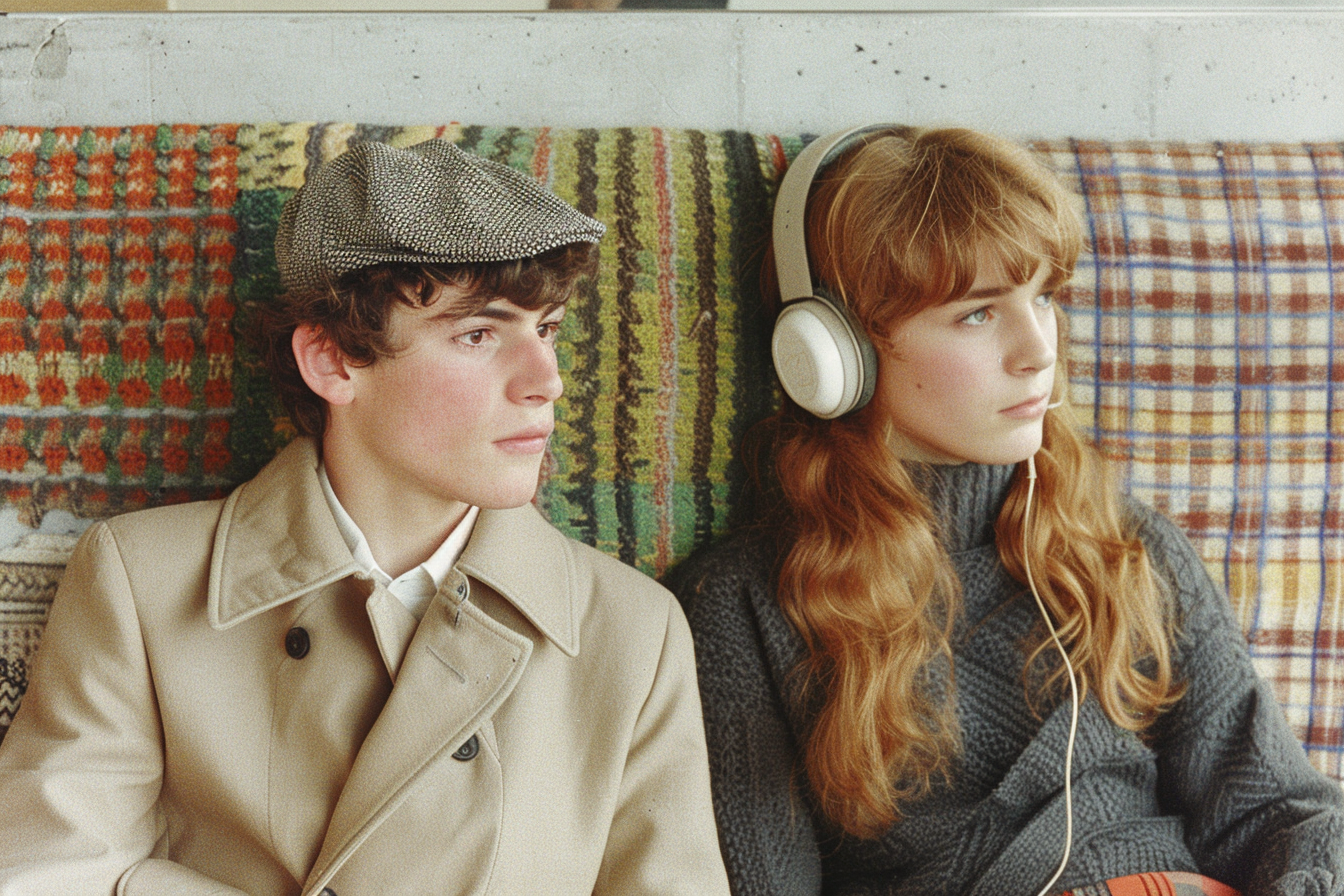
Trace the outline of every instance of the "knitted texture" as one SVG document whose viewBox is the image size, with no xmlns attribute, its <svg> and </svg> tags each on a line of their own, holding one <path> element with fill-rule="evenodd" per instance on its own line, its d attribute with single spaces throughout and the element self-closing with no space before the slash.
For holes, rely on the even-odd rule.
<svg viewBox="0 0 1344 896">
<path fill-rule="evenodd" d="M 999 563 L 991 529 L 1009 484 L 1013 468 L 967 466 L 937 470 L 925 488 L 951 537 L 945 542 L 964 590 L 962 617 L 953 638 L 957 701 L 964 746 L 948 782 L 936 784 L 930 796 L 903 807 L 905 817 L 877 840 L 845 838 L 817 812 L 800 758 L 817 707 L 801 700 L 794 672 L 806 649 L 774 601 L 772 541 L 750 530 L 679 567 L 669 581 L 683 602 L 695 636 L 721 841 L 736 892 L 763 895 L 790 893 L 871 894 L 1034 893 L 1059 865 L 1065 837 L 1063 769 L 1069 722 L 1068 696 L 1050 702 L 1039 719 L 1028 708 L 1022 688 L 1023 641 L 1040 626 L 1035 604 Z M 1092 695 L 1083 703 L 1073 761 L 1074 846 L 1060 889 L 1155 870 L 1205 873 L 1248 894 L 1344 894 L 1344 797 L 1336 784 L 1311 768 L 1263 682 L 1256 678 L 1235 621 L 1186 541 L 1169 522 L 1136 505 L 1140 536 L 1173 588 L 1183 625 L 1175 659 L 1190 688 L 1180 703 L 1155 726 L 1149 743 L 1111 724 Z"/>
<path fill-rule="evenodd" d="M 264 302 L 279 289 L 273 243 L 282 204 L 304 181 L 306 168 L 364 140 L 377 140 L 402 148 L 436 136 L 531 176 L 585 213 L 614 225 L 602 246 L 601 275 L 575 301 L 561 339 L 560 364 L 568 387 L 557 408 L 558 427 L 539 500 L 562 530 L 655 574 L 722 529 L 734 483 L 733 451 L 746 423 L 763 415 L 774 402 L 755 281 L 767 215 L 772 148 L 749 135 L 643 130 L 573 131 L 465 128 L 368 128 L 351 125 L 275 125 L 49 130 L 0 127 L 0 193 L 7 205 L 0 231 L 0 404 L 7 408 L 0 434 L 0 489 L 34 521 L 55 507 L 93 518 L 145 506 L 219 495 L 252 475 L 294 432 L 237 338 L 250 302 Z"/>
<path fill-rule="evenodd" d="M 7 407 L 0 435 L 0 490 L 34 520 L 55 506 L 94 516 L 166 501 L 221 493 L 238 475 L 230 441 L 233 404 L 236 220 L 232 210 L 238 198 L 235 127 L 182 127 L 0 129 L 0 193 L 6 208 L 0 227 L 0 403 Z"/>
<path fill-rule="evenodd" d="M 50 603 L 55 594 L 62 570 L 72 548 L 72 539 L 38 534 L 25 536 L 18 547 L 0 550 L 0 735 L 8 727 L 26 689 L 29 661 L 40 641 Z"/>
<path fill-rule="evenodd" d="M 373 127 L 347 123 L 255 123 L 104 128 L 0 128 L 0 499 L 33 524 L 53 508 L 91 519 L 155 504 L 218 496 L 255 473 L 293 434 L 262 375 L 238 341 L 252 302 L 264 302 L 280 288 L 273 247 L 281 207 L 312 167 L 367 139 L 405 147 L 436 136 L 528 175 L 607 227 L 598 279 L 576 298 L 559 340 L 565 386 L 538 503 L 561 530 L 656 576 L 723 531 L 743 476 L 734 454 L 743 432 L 777 402 L 758 285 L 774 186 L 807 137 L 634 128 L 575 130 L 457 126 Z M 1216 583 L 1227 589 L 1257 661 L 1319 768 L 1344 781 L 1344 463 L 1336 449 L 1344 419 L 1344 288 L 1344 153 L 1338 145 L 1191 144 L 1052 140 L 1032 145 L 1077 193 L 1091 243 L 1071 284 L 1056 295 L 1072 316 L 1072 397 L 1130 492 L 1172 517 L 1189 536 Z"/>
</svg>

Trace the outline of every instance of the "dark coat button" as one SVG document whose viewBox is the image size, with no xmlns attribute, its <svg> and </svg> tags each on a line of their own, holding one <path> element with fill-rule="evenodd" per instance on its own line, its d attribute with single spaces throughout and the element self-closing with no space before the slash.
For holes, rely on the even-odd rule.
<svg viewBox="0 0 1344 896">
<path fill-rule="evenodd" d="M 304 628 L 295 626 L 288 631 L 285 637 L 285 648 L 288 655 L 294 659 L 303 659 L 310 650 L 310 640 L 308 632 Z"/>
<path fill-rule="evenodd" d="M 477 756 L 479 749 L 479 743 L 477 735 L 473 734 L 467 741 L 452 754 L 453 758 L 460 761 L 469 761 Z"/>
</svg>

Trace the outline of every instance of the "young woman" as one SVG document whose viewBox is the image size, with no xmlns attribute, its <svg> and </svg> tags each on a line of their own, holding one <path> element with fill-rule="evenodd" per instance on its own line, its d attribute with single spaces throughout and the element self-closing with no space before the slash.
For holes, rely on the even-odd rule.
<svg viewBox="0 0 1344 896">
<path fill-rule="evenodd" d="M 672 578 L 695 634 L 721 842 L 736 894 L 1118 894 L 1130 892 L 1282 894 L 1344 894 L 1344 807 L 1339 786 L 1312 769 L 1267 688 L 1255 675 L 1236 621 L 1188 542 L 1166 519 L 1119 496 L 1098 453 L 1081 439 L 1068 400 L 1060 334 L 1067 330 L 1050 292 L 1070 278 L 1081 244 L 1081 227 L 1062 186 L 1023 149 L 972 131 L 890 128 L 842 140 L 815 177 L 780 190 L 803 196 L 805 246 L 773 245 L 781 276 L 800 262 L 873 345 L 877 369 L 871 401 L 853 412 L 805 411 L 792 399 L 754 435 L 747 458 L 755 470 L 754 523 L 678 568 Z M 799 379 L 807 393 L 827 365 L 813 360 Z"/>
</svg>

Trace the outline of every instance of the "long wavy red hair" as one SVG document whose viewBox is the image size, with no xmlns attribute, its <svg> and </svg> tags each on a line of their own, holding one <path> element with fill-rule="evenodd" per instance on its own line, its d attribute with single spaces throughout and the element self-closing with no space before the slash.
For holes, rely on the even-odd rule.
<svg viewBox="0 0 1344 896">
<path fill-rule="evenodd" d="M 787 401 L 762 427 L 761 475 L 777 486 L 786 544 L 779 572 L 778 601 L 810 649 L 803 680 L 825 692 L 805 749 L 806 774 L 825 814 L 850 835 L 875 837 L 900 817 L 902 804 L 926 792 L 934 779 L 947 774 L 959 748 L 950 631 L 960 605 L 959 583 L 938 537 L 932 510 L 905 466 L 892 455 L 889 425 L 870 407 L 833 421 L 818 420 Z M 873 335 L 890 336 L 911 314 L 966 294 L 975 278 L 980 250 L 992 252 L 1015 282 L 1027 283 L 1043 264 L 1048 266 L 1047 291 L 1069 280 L 1082 245 L 1081 226 L 1068 191 L 1022 147 L 973 131 L 896 129 L 865 137 L 825 170 L 814 184 L 805 218 L 812 275 Z M 1179 695 L 1169 653 L 1172 624 L 1167 598 L 1140 541 L 1126 524 L 1117 490 L 1099 453 L 1081 438 L 1068 399 L 1065 347 L 1061 345 L 1053 400 L 1064 402 L 1045 421 L 1031 539 L 1026 548 L 1037 585 L 1078 672 L 1083 693 L 1093 692 L 1116 725 L 1140 732 Z M 1027 489 L 1020 471 L 997 522 L 998 550 L 1008 573 L 1025 584 L 1021 528 Z M 1044 626 L 1026 649 L 1024 688 L 1033 707 L 1060 690 L 1061 664 L 1053 660 Z"/>
</svg>

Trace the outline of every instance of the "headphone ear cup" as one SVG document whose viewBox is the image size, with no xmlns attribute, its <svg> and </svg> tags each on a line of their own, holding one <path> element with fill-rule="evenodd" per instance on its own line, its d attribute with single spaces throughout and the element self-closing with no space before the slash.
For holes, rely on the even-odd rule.
<svg viewBox="0 0 1344 896">
<path fill-rule="evenodd" d="M 877 359 L 875 349 L 862 328 L 845 309 L 821 295 L 787 303 L 777 318 L 772 337 L 772 355 L 776 372 L 787 395 L 803 409 L 823 419 L 832 419 L 859 409 L 871 399 L 876 385 Z"/>
</svg>

